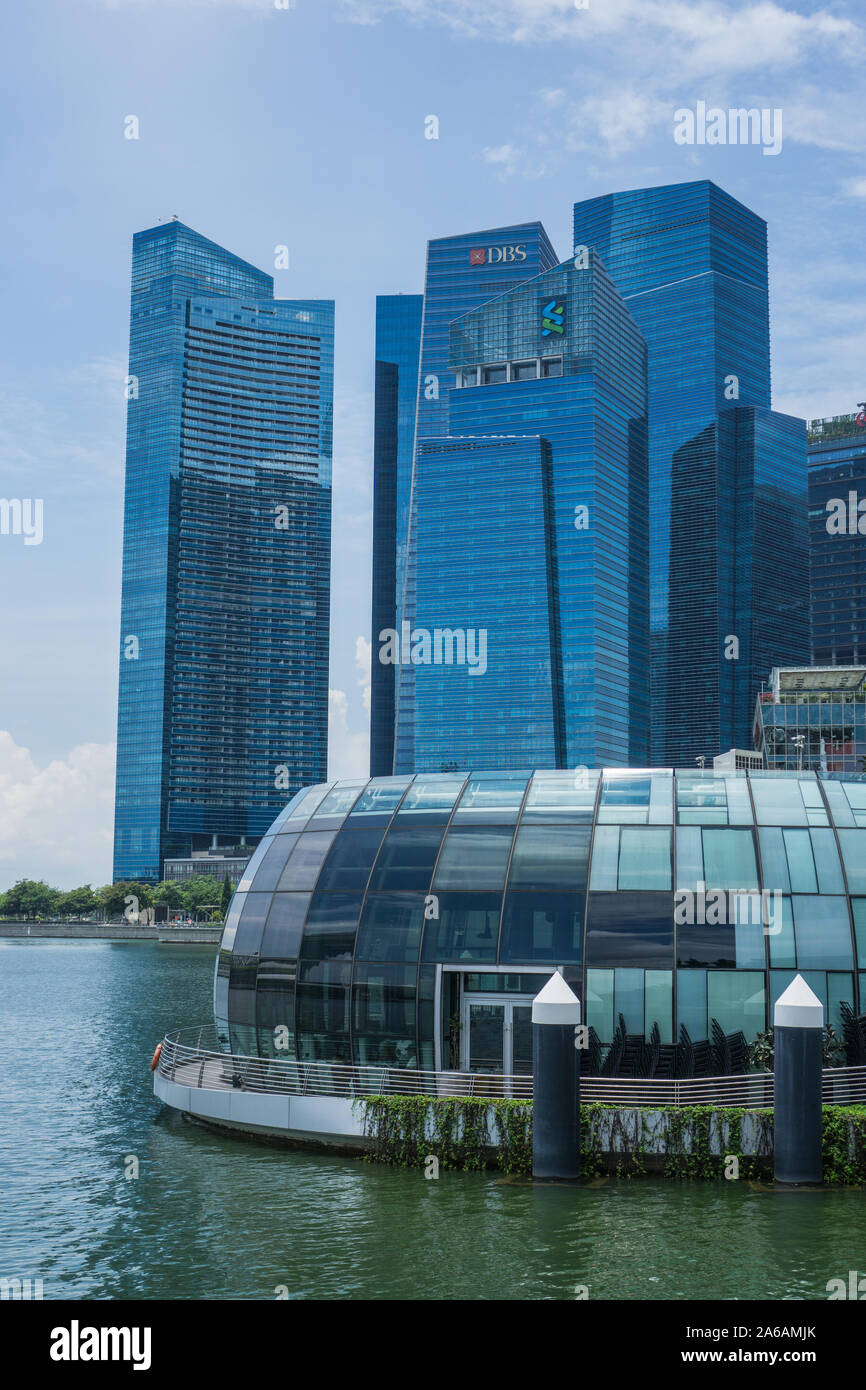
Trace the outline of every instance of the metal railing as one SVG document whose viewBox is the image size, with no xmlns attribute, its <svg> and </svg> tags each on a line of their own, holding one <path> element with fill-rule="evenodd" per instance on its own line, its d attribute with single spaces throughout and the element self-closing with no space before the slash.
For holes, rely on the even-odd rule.
<svg viewBox="0 0 866 1390">
<path fill-rule="evenodd" d="M 507 1097 L 532 1100 L 532 1076 L 448 1071 L 429 1071 L 391 1066 L 259 1058 L 220 1051 L 213 1025 L 197 1028 L 179 1030 L 164 1037 L 158 1068 L 159 1074 L 179 1084 L 214 1090 L 237 1090 L 276 1095 L 356 1097 L 387 1094 L 442 1096 Z M 772 1073 L 747 1073 L 738 1075 L 675 1079 L 582 1076 L 580 1093 L 583 1101 L 634 1107 L 725 1105 L 754 1109 L 774 1106 L 774 1078 Z M 824 1104 L 866 1103 L 866 1066 L 827 1068 L 823 1073 Z"/>
</svg>

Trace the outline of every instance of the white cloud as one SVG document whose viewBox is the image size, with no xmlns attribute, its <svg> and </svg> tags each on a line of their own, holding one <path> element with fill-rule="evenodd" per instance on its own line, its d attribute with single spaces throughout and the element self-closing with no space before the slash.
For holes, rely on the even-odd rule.
<svg viewBox="0 0 866 1390">
<path fill-rule="evenodd" d="M 0 731 L 0 890 L 4 890 L 21 877 L 44 879 L 55 887 L 68 888 L 89 882 L 95 887 L 111 880 L 115 759 L 115 745 L 88 743 L 73 748 L 66 756 L 39 767 L 27 749 L 18 745 L 9 731 Z"/>
<path fill-rule="evenodd" d="M 866 198 L 866 177 L 861 176 L 848 179 L 844 187 L 844 191 L 849 197 Z"/>
<path fill-rule="evenodd" d="M 353 732 L 349 729 L 348 717 L 349 701 L 345 691 L 330 689 L 328 729 L 329 734 L 328 779 L 368 776 L 369 771 L 369 731 Z"/>
<path fill-rule="evenodd" d="M 357 682 L 362 690 L 362 703 L 365 710 L 369 713 L 371 706 L 371 669 L 372 645 L 370 641 L 362 636 L 357 636 L 355 650 L 355 660 L 357 671 Z"/>
</svg>

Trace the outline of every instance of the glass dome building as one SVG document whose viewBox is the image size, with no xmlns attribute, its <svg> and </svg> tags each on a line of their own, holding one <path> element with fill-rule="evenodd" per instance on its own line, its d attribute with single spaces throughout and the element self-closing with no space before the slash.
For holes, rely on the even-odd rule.
<svg viewBox="0 0 866 1390">
<path fill-rule="evenodd" d="M 239 1054 L 437 1069 L 531 1071 L 530 1001 L 557 966 L 581 997 L 586 1022 L 609 1044 L 621 1015 L 629 1032 L 671 1043 L 684 1024 L 691 1039 L 708 1039 L 714 1026 L 752 1039 L 769 1025 L 775 1000 L 798 971 L 824 1003 L 827 1018 L 839 1030 L 841 1004 L 866 1008 L 866 781 L 800 773 L 581 769 L 570 771 L 449 773 L 336 782 L 304 788 L 283 810 L 253 855 L 229 907 L 215 974 L 215 1018 L 221 1047 Z"/>
</svg>

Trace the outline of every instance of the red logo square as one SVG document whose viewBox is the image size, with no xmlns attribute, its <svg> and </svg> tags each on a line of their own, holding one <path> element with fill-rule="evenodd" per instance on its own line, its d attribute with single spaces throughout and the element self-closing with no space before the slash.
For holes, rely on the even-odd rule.
<svg viewBox="0 0 866 1390">
<path fill-rule="evenodd" d="M 486 248 L 471 248 L 469 261 L 470 265 L 477 265 L 484 264 L 486 260 Z"/>
</svg>

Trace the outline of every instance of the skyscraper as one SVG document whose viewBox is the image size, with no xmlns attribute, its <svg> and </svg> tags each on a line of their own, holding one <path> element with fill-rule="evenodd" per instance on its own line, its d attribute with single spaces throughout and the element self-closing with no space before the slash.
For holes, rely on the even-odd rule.
<svg viewBox="0 0 866 1390">
<path fill-rule="evenodd" d="M 256 840 L 297 788 L 326 774 L 333 363 L 333 302 L 274 300 L 271 277 L 175 220 L 135 234 L 133 246 L 114 868 L 115 878 L 160 879 L 164 857 Z"/>
<path fill-rule="evenodd" d="M 860 413 L 811 421 L 809 425 L 809 529 L 811 584 L 811 654 L 813 664 L 821 666 L 866 663 L 866 409 Z"/>
<path fill-rule="evenodd" d="M 544 229 L 538 221 L 431 240 L 428 245 L 423 304 L 415 438 L 408 510 L 397 544 L 397 555 L 405 545 L 405 572 L 398 579 L 396 626 L 400 630 L 404 621 L 414 622 L 416 570 L 416 543 L 414 531 L 418 508 L 414 486 L 419 441 L 448 433 L 448 394 L 454 379 L 449 363 L 451 321 L 558 263 L 557 257 Z M 393 767 L 415 767 L 414 666 L 402 665 L 395 672 L 396 687 Z M 373 631 L 373 663 L 379 656 L 378 631 Z"/>
<path fill-rule="evenodd" d="M 395 295 L 376 297 L 376 330 L 373 522 L 372 629 L 375 647 L 379 631 L 396 627 L 398 594 L 403 590 L 416 415 L 423 295 Z M 391 774 L 393 767 L 395 700 L 395 666 L 374 659 L 371 666 L 371 718 L 370 771 L 372 776 Z"/>
<path fill-rule="evenodd" d="M 441 661 L 412 649 L 415 720 L 414 763 L 419 772 L 474 765 L 478 768 L 646 764 L 648 735 L 646 349 L 643 339 L 594 252 L 578 267 L 571 261 L 537 276 L 456 320 L 451 327 L 450 366 L 458 384 L 447 393 L 448 436 L 418 441 L 415 460 L 416 534 L 415 631 L 464 633 L 466 661 L 449 660 L 444 641 Z"/>
<path fill-rule="evenodd" d="M 725 428 L 716 423 L 725 410 L 750 408 L 763 413 L 763 424 L 750 426 L 755 448 L 771 451 L 766 466 L 757 456 L 753 468 L 773 489 L 783 528 L 798 527 L 803 501 L 805 464 L 784 417 L 775 423 L 770 417 L 769 322 L 766 223 L 713 183 L 705 181 L 610 194 L 574 205 L 574 244 L 595 247 L 647 342 L 649 369 L 650 620 L 652 657 L 652 762 L 666 766 L 722 750 L 707 746 L 715 728 L 730 727 L 726 715 L 719 724 L 717 694 L 732 683 L 730 637 L 737 637 L 741 651 L 753 645 L 750 624 L 767 627 L 784 611 L 788 622 L 778 630 L 775 664 L 796 664 L 806 659 L 802 547 L 796 553 L 791 572 L 784 564 L 733 607 L 706 585 L 723 581 L 706 571 L 700 583 L 702 521 L 712 548 L 732 545 L 723 518 L 735 483 L 734 460 L 743 454 L 717 448 L 721 430 L 737 431 L 736 421 Z M 717 510 L 713 495 L 689 482 L 687 462 L 691 453 L 699 460 L 707 486 L 719 487 Z M 691 681 L 689 699 L 683 698 L 683 670 L 696 650 L 702 650 L 701 679 Z M 715 616 L 727 608 L 736 614 L 733 628 L 718 635 Z M 767 674 L 756 665 L 748 675 L 741 667 L 735 681 L 758 682 Z M 752 552 L 741 507 L 738 544 Z M 737 742 L 749 734 L 749 720 L 737 727 Z M 780 447 L 787 451 L 783 466 L 772 457 Z M 695 570 L 686 561 L 693 548 L 699 561 Z M 750 708 L 757 686 L 737 708 Z"/>
</svg>

